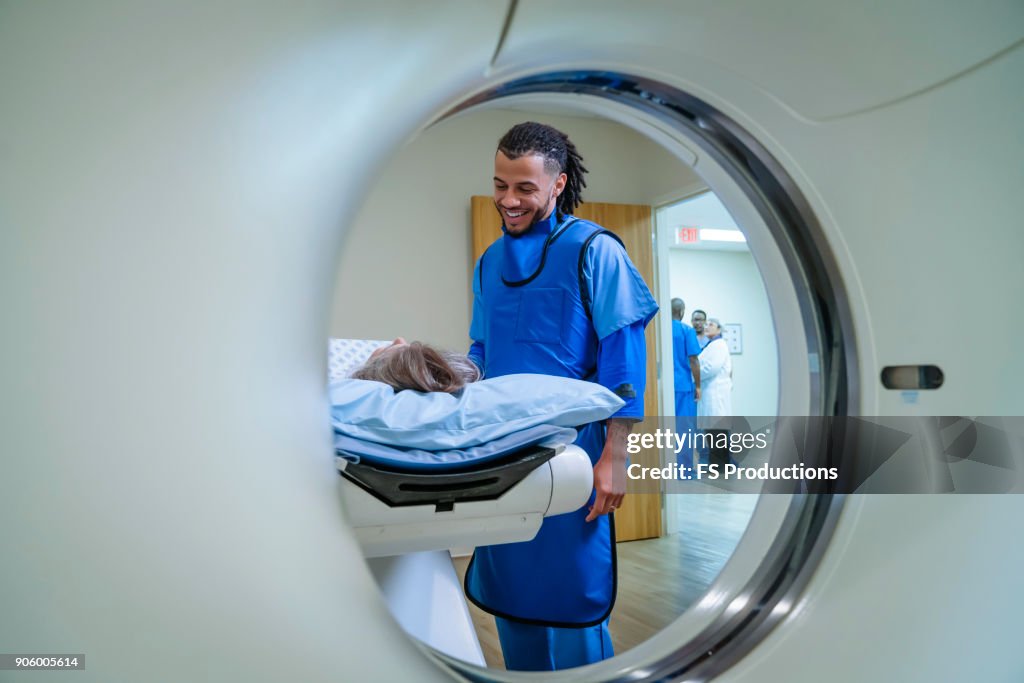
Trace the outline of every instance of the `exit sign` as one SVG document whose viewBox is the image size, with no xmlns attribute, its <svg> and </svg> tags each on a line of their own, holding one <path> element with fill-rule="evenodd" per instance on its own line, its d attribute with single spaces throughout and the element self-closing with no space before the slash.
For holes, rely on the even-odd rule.
<svg viewBox="0 0 1024 683">
<path fill-rule="evenodd" d="M 677 233 L 677 243 L 680 244 L 695 243 L 699 241 L 698 227 L 684 227 L 686 226 L 678 228 Z"/>
</svg>

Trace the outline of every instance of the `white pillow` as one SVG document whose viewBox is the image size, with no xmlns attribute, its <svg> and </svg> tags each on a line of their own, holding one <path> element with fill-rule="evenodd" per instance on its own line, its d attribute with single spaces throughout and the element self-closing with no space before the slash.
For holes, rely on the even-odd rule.
<svg viewBox="0 0 1024 683">
<path fill-rule="evenodd" d="M 366 380 L 344 379 L 332 383 L 329 388 L 332 405 L 332 422 L 336 431 L 352 437 L 399 447 L 429 450 L 448 450 L 475 446 L 539 424 L 575 427 L 609 418 L 624 405 L 624 400 L 597 383 L 537 374 L 514 374 L 468 384 L 456 395 L 440 392 L 425 393 L 408 390 L 397 392 L 384 383 Z"/>
<path fill-rule="evenodd" d="M 328 380 L 332 382 L 347 377 L 357 368 L 364 364 L 374 350 L 392 343 L 391 341 L 338 339 L 331 338 L 328 345 Z"/>
</svg>

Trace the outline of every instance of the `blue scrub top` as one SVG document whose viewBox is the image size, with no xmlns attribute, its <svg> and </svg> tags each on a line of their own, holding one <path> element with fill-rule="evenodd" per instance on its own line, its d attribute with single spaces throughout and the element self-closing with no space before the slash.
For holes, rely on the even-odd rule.
<svg viewBox="0 0 1024 683">
<path fill-rule="evenodd" d="M 678 320 L 672 320 L 674 369 L 675 393 L 693 392 L 694 387 L 693 377 L 689 363 L 689 356 L 698 356 L 701 350 L 694 328 Z"/>
</svg>

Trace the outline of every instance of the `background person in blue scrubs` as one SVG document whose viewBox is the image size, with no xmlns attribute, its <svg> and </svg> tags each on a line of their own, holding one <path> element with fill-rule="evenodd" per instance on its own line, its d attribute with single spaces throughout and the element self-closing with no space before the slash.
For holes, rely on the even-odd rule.
<svg viewBox="0 0 1024 683">
<path fill-rule="evenodd" d="M 672 320 L 674 384 L 676 416 L 697 416 L 697 402 L 700 398 L 700 365 L 698 359 L 701 349 L 694 329 L 683 321 L 685 310 L 685 302 L 679 298 L 673 298 L 671 302 Z"/>
<path fill-rule="evenodd" d="M 495 617 L 507 669 L 552 670 L 579 666 L 613 656 L 608 624 L 616 589 L 614 527 L 609 514 L 621 505 L 625 493 L 626 439 L 635 421 L 642 419 L 646 372 L 644 328 L 659 308 L 618 238 L 599 226 L 572 216 L 585 186 L 583 159 L 567 135 L 549 126 L 530 122 L 512 127 L 499 142 L 494 164 L 494 201 L 503 223 L 503 234 L 478 260 L 473 277 L 474 301 L 470 356 L 488 378 L 515 373 L 538 373 L 595 381 L 617 393 L 626 405 L 606 422 L 579 426 L 577 444 L 587 452 L 594 466 L 594 491 L 589 505 L 575 512 L 547 518 L 535 538 L 527 542 L 477 548 L 466 574 L 466 596 Z"/>
<path fill-rule="evenodd" d="M 672 322 L 674 389 L 675 401 L 675 430 L 678 435 L 693 432 L 696 428 L 697 405 L 701 395 L 699 355 L 701 351 L 694 328 L 683 322 L 685 311 L 685 302 L 679 298 L 673 298 L 671 302 Z M 678 459 L 680 465 L 691 468 L 694 464 L 694 450 L 680 452 Z M 684 471 L 684 478 L 690 478 L 691 472 Z"/>
</svg>

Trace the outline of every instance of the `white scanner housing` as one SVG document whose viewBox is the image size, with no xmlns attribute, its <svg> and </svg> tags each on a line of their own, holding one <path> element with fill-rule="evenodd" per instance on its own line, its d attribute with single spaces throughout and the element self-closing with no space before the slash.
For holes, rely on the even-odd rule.
<svg viewBox="0 0 1024 683">
<path fill-rule="evenodd" d="M 592 463 L 586 453 L 575 444 L 555 448 L 555 454 L 498 496 L 490 499 L 445 503 L 446 493 L 438 490 L 436 503 L 390 505 L 374 493 L 343 475 L 353 464 L 343 458 L 337 458 L 338 470 L 343 473 L 340 486 L 346 513 L 366 557 L 382 557 L 422 551 L 526 541 L 532 539 L 539 531 L 543 518 L 575 511 L 585 504 L 591 494 L 593 479 Z"/>
</svg>

